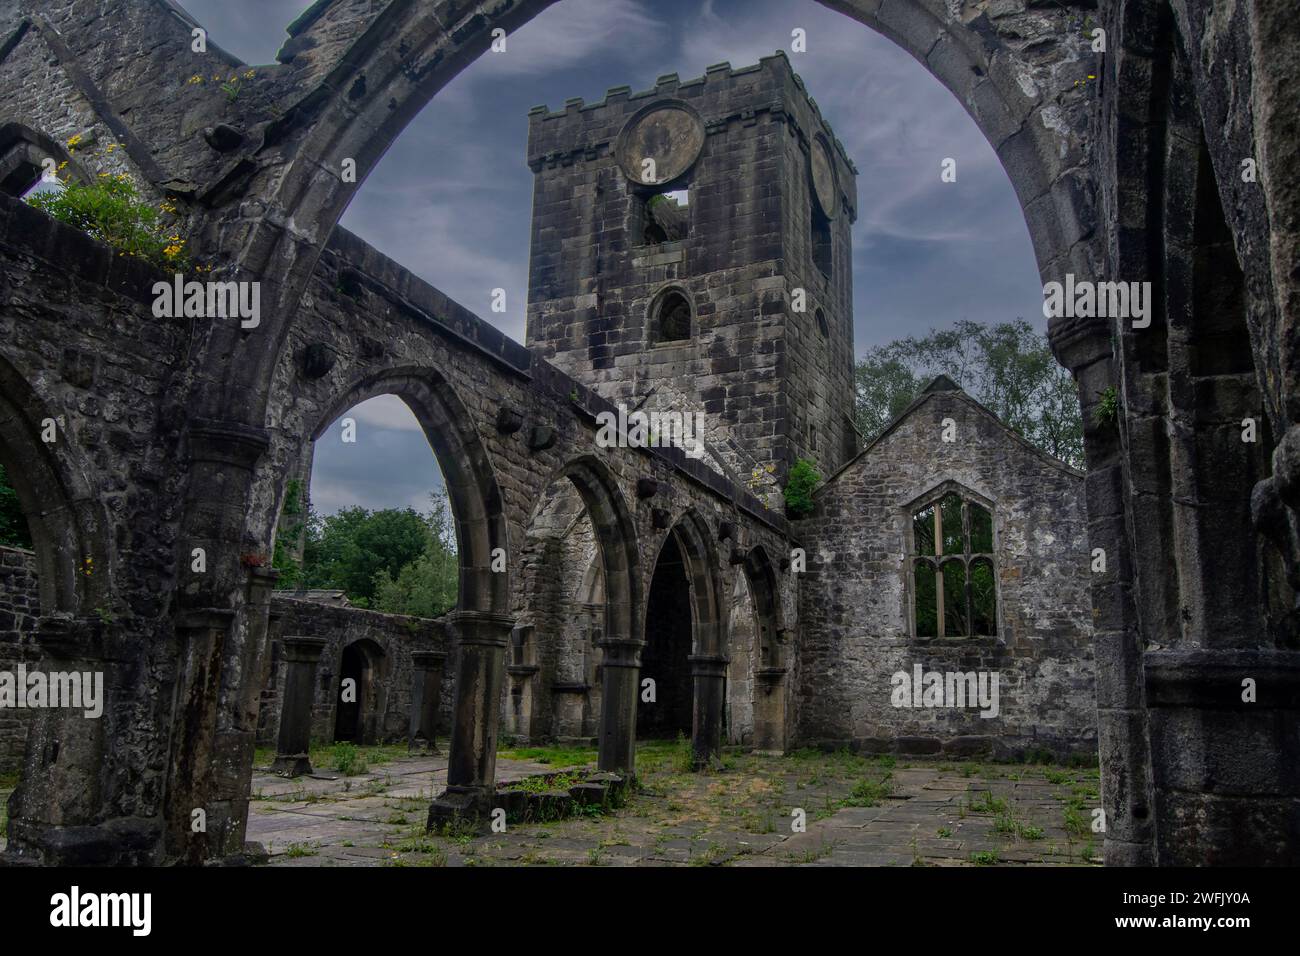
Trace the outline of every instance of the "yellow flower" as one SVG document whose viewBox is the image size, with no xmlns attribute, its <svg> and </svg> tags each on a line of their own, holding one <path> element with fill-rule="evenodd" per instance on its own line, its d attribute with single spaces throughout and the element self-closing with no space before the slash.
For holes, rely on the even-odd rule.
<svg viewBox="0 0 1300 956">
<path fill-rule="evenodd" d="M 255 76 L 255 72 L 253 69 L 249 69 L 243 74 L 245 78 L 252 78 Z"/>
<path fill-rule="evenodd" d="M 81 143 L 82 139 L 81 134 L 75 134 L 65 142 L 69 149 L 74 149 Z"/>
<path fill-rule="evenodd" d="M 62 161 L 57 168 L 58 170 L 62 170 L 68 166 L 68 161 Z"/>
<path fill-rule="evenodd" d="M 186 83 L 190 85 L 201 84 L 205 81 L 202 76 L 197 74 L 189 78 L 188 82 Z"/>
</svg>

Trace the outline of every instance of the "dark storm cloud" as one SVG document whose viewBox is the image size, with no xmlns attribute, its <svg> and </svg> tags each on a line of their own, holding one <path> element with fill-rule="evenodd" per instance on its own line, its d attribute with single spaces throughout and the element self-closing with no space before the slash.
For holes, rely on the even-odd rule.
<svg viewBox="0 0 1300 956">
<path fill-rule="evenodd" d="M 1011 186 L 989 144 L 950 92 L 900 48 L 863 26 L 808 0 L 562 0 L 510 36 L 506 53 L 482 56 L 443 90 L 400 137 L 358 193 L 342 220 L 344 225 L 516 339 L 523 338 L 532 175 L 525 164 L 527 109 L 542 102 L 556 109 L 572 96 L 598 101 L 612 85 L 646 89 L 664 72 L 694 78 L 716 61 L 748 66 L 779 48 L 789 50 L 793 28 L 806 30 L 807 53 L 790 53 L 790 60 L 858 167 L 859 217 L 853 231 L 856 350 L 966 318 L 993 322 L 1022 316 L 1041 327 L 1041 288 L 1024 220 Z M 307 6 L 302 0 L 189 0 L 184 4 L 217 43 L 251 63 L 270 62 L 284 38 L 283 27 Z M 411 469 L 430 453 L 419 434 L 407 431 Z M 318 456 L 317 489 L 344 479 Z M 940 182 L 940 162 L 949 156 L 957 161 L 957 183 Z M 494 315 L 488 306 L 494 288 L 505 288 L 507 311 Z"/>
</svg>

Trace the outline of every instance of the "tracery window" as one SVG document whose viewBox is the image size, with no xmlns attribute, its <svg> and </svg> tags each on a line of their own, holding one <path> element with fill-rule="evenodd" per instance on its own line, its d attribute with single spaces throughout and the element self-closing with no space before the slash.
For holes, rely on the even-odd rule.
<svg viewBox="0 0 1300 956">
<path fill-rule="evenodd" d="M 948 492 L 912 512 L 913 634 L 918 637 L 948 637 L 997 636 L 995 559 L 992 514 L 986 507 L 953 491 Z"/>
</svg>

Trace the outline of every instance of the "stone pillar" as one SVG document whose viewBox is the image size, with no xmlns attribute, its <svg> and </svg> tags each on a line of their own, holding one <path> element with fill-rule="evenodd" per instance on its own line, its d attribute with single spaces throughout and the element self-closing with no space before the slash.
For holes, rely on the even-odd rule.
<svg viewBox="0 0 1300 956">
<path fill-rule="evenodd" d="M 227 642 L 237 612 L 227 608 L 191 609 L 182 613 L 176 630 L 178 649 L 176 688 L 172 715 L 174 736 L 171 745 L 171 762 L 164 806 L 168 858 L 195 866 L 211 855 L 207 832 L 194 832 L 192 823 L 196 809 L 210 814 L 216 794 L 214 771 L 219 694 Z"/>
<path fill-rule="evenodd" d="M 785 749 L 785 676 L 788 669 L 781 667 L 761 667 L 755 670 L 756 688 L 754 710 L 754 736 L 753 747 L 755 751 L 781 754 Z"/>
<path fill-rule="evenodd" d="M 495 758 L 505 651 L 514 622 L 510 616 L 480 611 L 458 611 L 449 616 L 449 623 L 456 633 L 458 652 L 455 705 L 450 745 L 447 789 L 431 804 L 428 822 L 430 828 L 459 815 L 477 815 L 487 812 L 495 790 Z"/>
<path fill-rule="evenodd" d="M 420 750 L 420 740 L 424 740 L 424 748 L 427 753 L 437 754 L 436 738 L 437 720 L 441 703 L 443 672 L 446 656 L 444 650 L 413 651 L 413 685 L 411 703 L 410 726 L 408 737 L 408 751 L 413 752 Z"/>
<path fill-rule="evenodd" d="M 290 636 L 283 639 L 286 674 L 276 755 L 271 771 L 290 778 L 314 772 L 308 757 L 311 737 L 312 712 L 315 692 L 315 671 L 326 642 L 324 638 Z"/>
<path fill-rule="evenodd" d="M 264 685 L 268 644 L 267 637 L 271 595 L 280 572 L 268 567 L 250 567 L 248 571 L 247 603 L 245 610 L 246 639 L 240 644 L 228 644 L 228 655 L 223 668 L 223 683 L 214 742 L 213 775 L 214 790 L 208 801 L 207 824 L 210 857 L 242 858 L 246 849 L 244 838 L 246 832 L 260 695 Z"/>
<path fill-rule="evenodd" d="M 245 701 L 255 702 L 257 648 L 247 646 L 261 634 L 247 612 L 251 569 L 270 565 L 269 543 L 249 537 L 250 491 L 257 463 L 270 445 L 268 431 L 236 420 L 218 420 L 196 416 L 189 420 L 185 442 L 189 464 L 177 547 L 176 618 L 167 783 L 163 794 L 168 860 L 196 864 L 229 848 L 242 849 L 242 834 L 229 830 L 230 808 L 244 781 L 232 785 L 232 779 L 248 773 L 241 764 L 245 755 L 251 770 L 251 739 L 243 736 Z M 219 842 L 192 831 L 195 809 L 218 821 Z M 193 566 L 195 552 L 203 557 L 203 571 Z"/>
<path fill-rule="evenodd" d="M 32 670 L 74 672 L 103 678 L 98 717 L 76 708 L 47 708 L 34 711 L 27 739 L 23 770 L 18 787 L 9 799 L 8 842 L 0 864 L 157 866 L 164 862 L 164 838 L 160 796 L 165 737 L 149 739 L 147 726 L 127 726 L 128 719 L 166 710 L 166 701 L 160 702 L 160 684 L 143 678 L 159 666 L 159 647 L 134 634 L 120 633 L 115 625 L 96 616 L 76 617 L 56 612 L 40 618 L 34 635 L 41 652 L 40 665 L 29 665 Z M 132 750 L 121 742 L 129 729 L 142 735 Z"/>
<path fill-rule="evenodd" d="M 723 709 L 725 702 L 725 681 L 728 659 L 725 655 L 713 654 L 690 655 L 694 687 L 693 704 L 693 730 L 692 741 L 693 761 L 697 767 L 720 763 L 721 751 Z"/>
<path fill-rule="evenodd" d="M 596 642 L 602 650 L 602 704 L 598 759 L 598 770 L 631 775 L 635 773 L 636 714 L 639 690 L 640 654 L 644 641 L 621 638 L 612 638 Z"/>
<path fill-rule="evenodd" d="M 1126 472 L 1119 423 L 1099 416 L 1100 397 L 1118 382 L 1108 322 L 1099 319 L 1053 318 L 1048 333 L 1055 356 L 1072 373 L 1079 388 L 1087 465 L 1086 484 L 1090 549 L 1101 548 L 1106 556 L 1106 571 L 1092 574 L 1093 630 L 1097 695 L 1101 801 L 1106 817 L 1104 855 L 1107 865 L 1151 866 L 1155 861 L 1152 783 L 1142 642 L 1134 599 L 1136 583 L 1125 488 L 1130 479 Z"/>
</svg>

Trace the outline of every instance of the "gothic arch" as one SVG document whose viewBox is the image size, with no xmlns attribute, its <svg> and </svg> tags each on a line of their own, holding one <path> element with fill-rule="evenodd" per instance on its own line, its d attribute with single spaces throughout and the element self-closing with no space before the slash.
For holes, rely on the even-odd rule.
<svg viewBox="0 0 1300 956">
<path fill-rule="evenodd" d="M 643 629 L 640 609 L 644 606 L 638 540 L 634 521 L 611 473 L 595 457 L 587 455 L 570 461 L 561 468 L 553 480 L 563 477 L 572 481 L 581 496 L 594 531 L 604 579 L 605 616 L 603 636 L 598 644 L 602 651 L 601 712 L 598 765 L 602 771 L 633 771 L 635 763 L 636 705 Z"/>
<path fill-rule="evenodd" d="M 507 558 L 504 571 L 493 571 L 493 553 L 499 548 L 510 554 L 502 497 L 492 464 L 468 412 L 450 384 L 435 370 L 427 368 L 392 369 L 360 380 L 327 407 L 309 437 L 314 441 L 343 413 L 366 400 L 390 393 L 401 399 L 413 412 L 436 456 L 447 489 L 456 530 L 458 556 L 460 564 L 458 611 L 509 612 L 510 563 Z"/>
<path fill-rule="evenodd" d="M 52 159 L 56 166 L 63 165 L 65 175 L 81 183 L 89 183 L 89 178 L 79 164 L 63 146 L 44 133 L 17 122 L 8 122 L 0 125 L 0 191 L 19 197 L 43 175 L 43 160 Z"/>
<path fill-rule="evenodd" d="M 31 534 L 37 559 L 42 614 L 59 611 L 76 615 L 108 603 L 113 592 L 111 552 L 102 532 L 107 524 L 100 501 L 83 469 L 73 460 L 66 418 L 52 415 L 12 364 L 0 357 L 0 459 L 19 498 Z M 41 440 L 52 420 L 56 438 L 52 443 Z"/>
<path fill-rule="evenodd" d="M 323 6 L 295 24 L 295 62 L 313 82 L 309 92 L 286 107 L 265 133 L 263 150 L 285 159 L 258 172 L 249 184 L 297 225 L 292 232 L 262 222 L 244 232 L 236 273 L 281 279 L 273 284 L 258 350 L 249 350 L 221 400 L 226 409 L 266 400 L 265 389 L 244 396 L 244 384 L 266 382 L 283 347 L 289 323 L 319 252 L 356 192 L 390 146 L 427 103 L 463 69 L 490 48 L 493 30 L 514 31 L 557 0 L 517 0 L 487 12 L 482 5 L 465 6 L 453 22 L 443 22 L 447 9 L 423 4 L 389 6 L 375 16 L 345 51 L 332 30 L 337 25 Z M 1084 167 L 1087 121 L 1084 93 L 1064 95 L 1075 100 L 1064 110 L 1040 90 L 1053 80 L 1053 68 L 1081 59 L 1087 45 L 1080 31 L 1062 30 L 1060 45 L 1048 55 L 1023 56 L 984 15 L 944 0 L 820 0 L 824 5 L 865 25 L 901 46 L 958 98 L 995 150 L 1023 207 L 1040 272 L 1045 276 L 1065 273 L 1092 274 L 1092 181 Z M 356 182 L 343 182 L 344 160 L 355 162 Z M 1006 35 L 1020 42 L 1013 28 Z"/>
</svg>

